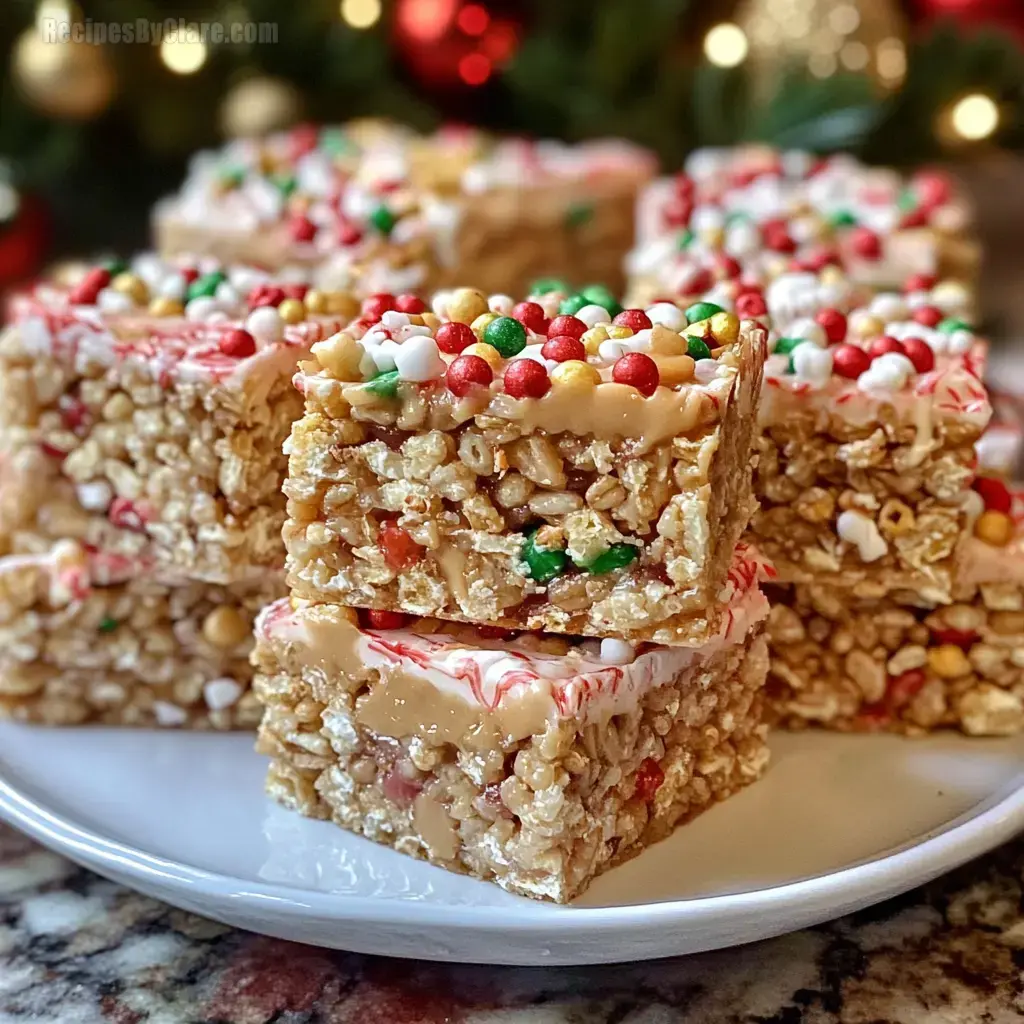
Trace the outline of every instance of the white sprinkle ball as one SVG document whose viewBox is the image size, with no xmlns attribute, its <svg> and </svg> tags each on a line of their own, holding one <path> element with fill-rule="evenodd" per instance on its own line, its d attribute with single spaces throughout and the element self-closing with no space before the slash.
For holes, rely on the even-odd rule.
<svg viewBox="0 0 1024 1024">
<path fill-rule="evenodd" d="M 187 291 L 187 282 L 183 274 L 173 271 L 160 278 L 155 284 L 154 290 L 157 296 L 179 301 L 184 301 Z"/>
<path fill-rule="evenodd" d="M 133 309 L 135 304 L 132 298 L 128 295 L 111 288 L 103 288 L 98 294 L 96 302 L 97 308 L 104 312 L 111 313 L 117 313 L 126 312 Z"/>
<path fill-rule="evenodd" d="M 793 321 L 786 331 L 787 337 L 804 339 L 822 348 L 828 347 L 828 337 L 823 327 L 811 318 L 802 317 Z"/>
<path fill-rule="evenodd" d="M 284 330 L 284 323 L 276 308 L 269 306 L 255 308 L 246 318 L 245 327 L 258 343 L 266 345 L 278 342 L 283 338 Z"/>
<path fill-rule="evenodd" d="M 212 296 L 198 296 L 187 303 L 185 307 L 185 315 L 188 320 L 194 322 L 206 322 L 218 309 L 217 300 Z"/>
<path fill-rule="evenodd" d="M 870 312 L 887 322 L 901 319 L 907 314 L 908 308 L 903 296 L 895 293 L 878 293 L 871 301 L 869 308 Z"/>
<path fill-rule="evenodd" d="M 443 320 L 447 315 L 448 305 L 451 300 L 452 294 L 451 290 L 440 290 L 435 293 L 431 301 L 432 313 Z"/>
<path fill-rule="evenodd" d="M 610 323 L 612 318 L 608 311 L 602 306 L 595 304 L 588 304 L 576 312 L 575 316 L 586 324 L 589 329 L 600 323 Z"/>
<path fill-rule="evenodd" d="M 604 664 L 619 665 L 631 664 L 635 659 L 636 655 L 633 646 L 628 642 L 615 638 L 603 638 L 600 645 L 600 659 Z"/>
<path fill-rule="evenodd" d="M 810 341 L 805 341 L 794 348 L 791 353 L 791 357 L 796 378 L 800 381 L 819 387 L 825 386 L 831 378 L 833 370 L 833 355 L 828 349 L 819 347 L 817 343 Z"/>
<path fill-rule="evenodd" d="M 961 329 L 957 329 L 948 335 L 948 341 L 949 351 L 954 354 L 963 354 L 969 351 L 973 346 L 975 342 L 975 337 L 973 333 L 967 330 Z"/>
<path fill-rule="evenodd" d="M 515 304 L 514 300 L 511 296 L 504 294 L 495 294 L 488 298 L 488 306 L 490 311 L 503 316 L 509 316 Z"/>
<path fill-rule="evenodd" d="M 677 332 L 687 326 L 687 321 L 684 312 L 671 302 L 659 302 L 646 309 L 646 313 L 653 324 L 659 324 Z"/>
</svg>

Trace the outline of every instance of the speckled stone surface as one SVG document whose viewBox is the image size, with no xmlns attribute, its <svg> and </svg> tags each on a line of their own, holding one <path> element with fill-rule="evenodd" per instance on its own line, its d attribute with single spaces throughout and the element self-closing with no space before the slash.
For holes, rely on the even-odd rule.
<svg viewBox="0 0 1024 1024">
<path fill-rule="evenodd" d="M 155 902 L 84 871 L 0 825 L 0 1024 L 47 1022 L 63 1024 L 201 1024 L 726 1024 L 1006 1024 L 1024 1019 L 1024 838 L 937 882 L 862 914 L 764 943 L 687 958 L 612 967 L 541 969 L 468 967 L 381 959 L 324 951 L 233 930 Z"/>
</svg>

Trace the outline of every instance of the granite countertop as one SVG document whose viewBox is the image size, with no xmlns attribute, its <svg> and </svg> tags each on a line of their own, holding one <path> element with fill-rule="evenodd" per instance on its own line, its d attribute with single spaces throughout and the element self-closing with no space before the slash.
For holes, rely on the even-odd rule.
<svg viewBox="0 0 1024 1024">
<path fill-rule="evenodd" d="M 762 943 L 692 957 L 628 965 L 581 968 L 494 968 L 401 961 L 326 951 L 240 932 L 167 906 L 101 879 L 0 825 L 0 1024 L 180 1024 L 661 1024 L 1004 1024 L 1024 1018 L 1024 838 L 930 885 L 852 917 Z"/>
</svg>

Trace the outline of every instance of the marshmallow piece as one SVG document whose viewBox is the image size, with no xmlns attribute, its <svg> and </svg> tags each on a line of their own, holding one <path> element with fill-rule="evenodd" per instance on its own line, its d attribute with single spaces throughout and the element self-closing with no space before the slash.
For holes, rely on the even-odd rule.
<svg viewBox="0 0 1024 1024">
<path fill-rule="evenodd" d="M 628 642 L 615 638 L 603 638 L 600 644 L 600 659 L 604 664 L 619 665 L 631 664 L 635 659 L 636 655 L 633 646 Z"/>
<path fill-rule="evenodd" d="M 586 324 L 589 329 L 600 323 L 610 323 L 612 318 L 608 311 L 602 306 L 595 304 L 588 304 L 576 312 L 575 316 Z"/>
<path fill-rule="evenodd" d="M 857 386 L 862 391 L 900 391 L 916 372 L 912 362 L 905 356 L 898 353 L 886 353 L 875 358 L 868 370 L 861 374 L 857 380 Z"/>
<path fill-rule="evenodd" d="M 437 344 L 432 337 L 414 336 L 398 347 L 394 357 L 395 366 L 399 373 L 399 378 L 403 380 L 421 382 L 435 379 L 445 372 L 447 365 L 441 357 Z"/>
<path fill-rule="evenodd" d="M 217 300 L 211 296 L 199 296 L 186 303 L 185 312 L 186 319 L 193 322 L 203 322 L 208 320 L 212 314 L 219 311 Z M 276 315 L 276 310 L 270 309 Z"/>
<path fill-rule="evenodd" d="M 902 295 L 894 293 L 879 293 L 871 301 L 869 308 L 870 312 L 887 322 L 901 319 L 907 314 L 908 308 L 907 304 Z"/>
<path fill-rule="evenodd" d="M 708 384 L 717 377 L 720 367 L 716 359 L 706 358 L 695 361 L 694 374 L 695 380 L 701 384 Z"/>
<path fill-rule="evenodd" d="M 233 679 L 226 677 L 222 677 L 208 681 L 203 688 L 204 701 L 211 710 L 223 710 L 235 704 L 243 691 L 242 687 Z"/>
<path fill-rule="evenodd" d="M 634 350 L 631 345 L 633 339 L 609 339 L 600 343 L 598 350 L 599 358 L 606 363 L 613 363 L 626 354 Z"/>
<path fill-rule="evenodd" d="M 452 297 L 452 290 L 439 290 L 433 297 L 431 303 L 432 312 L 438 317 L 442 319 L 446 318 L 448 305 Z"/>
<path fill-rule="evenodd" d="M 367 349 L 375 365 L 377 372 L 386 372 L 396 369 L 396 355 L 401 346 L 391 339 L 386 339 L 380 343 L 373 345 Z"/>
<path fill-rule="evenodd" d="M 833 355 L 828 349 L 822 348 L 812 341 L 804 341 L 792 350 L 791 357 L 795 376 L 798 381 L 805 382 L 817 387 L 824 387 L 831 378 L 833 370 Z"/>
<path fill-rule="evenodd" d="M 112 486 L 105 480 L 97 480 L 77 484 L 75 488 L 77 497 L 83 508 L 92 511 L 106 511 L 113 499 L 114 495 Z"/>
<path fill-rule="evenodd" d="M 888 550 L 888 545 L 882 537 L 874 520 L 863 514 L 852 510 L 845 510 L 837 518 L 837 533 L 841 539 L 856 546 L 863 562 L 873 562 L 884 556 Z"/>
<path fill-rule="evenodd" d="M 103 288 L 98 294 L 96 304 L 98 308 L 104 312 L 113 313 L 127 312 L 135 307 L 133 299 L 128 295 L 111 288 Z"/>
<path fill-rule="evenodd" d="M 255 308 L 246 318 L 245 327 L 258 343 L 269 345 L 281 341 L 284 334 L 284 322 L 276 308 L 269 306 Z M 191 311 L 192 303 L 187 307 L 187 313 Z"/>
<path fill-rule="evenodd" d="M 381 318 L 380 323 L 389 330 L 396 329 L 410 324 L 410 320 L 409 315 L 396 310 L 389 310 L 384 312 Z"/>
<path fill-rule="evenodd" d="M 677 332 L 688 326 L 684 312 L 672 303 L 664 302 L 659 302 L 646 309 L 646 313 L 653 324 L 659 324 Z"/>
<path fill-rule="evenodd" d="M 490 311 L 503 316 L 510 316 L 515 303 L 514 299 L 510 296 L 505 294 L 495 294 L 488 298 L 488 306 Z"/>
<path fill-rule="evenodd" d="M 725 226 L 725 214 L 721 207 L 705 204 L 694 207 L 690 220 L 690 228 L 696 234 L 708 231 L 715 231 Z"/>
<path fill-rule="evenodd" d="M 157 723 L 161 726 L 180 726 L 187 722 L 187 713 L 182 707 L 160 700 L 154 702 L 153 709 Z"/>
</svg>

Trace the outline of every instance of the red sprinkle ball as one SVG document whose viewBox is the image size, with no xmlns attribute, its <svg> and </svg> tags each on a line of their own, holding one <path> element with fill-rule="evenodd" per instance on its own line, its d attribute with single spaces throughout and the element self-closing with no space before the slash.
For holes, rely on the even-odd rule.
<svg viewBox="0 0 1024 1024">
<path fill-rule="evenodd" d="M 287 296 L 281 287 L 274 285 L 262 284 L 252 288 L 247 297 L 247 302 L 251 310 L 265 306 L 278 306 Z"/>
<path fill-rule="evenodd" d="M 374 609 L 367 609 L 363 611 L 368 628 L 387 630 L 404 628 L 408 621 L 408 616 L 402 612 Z"/>
<path fill-rule="evenodd" d="M 882 251 L 881 241 L 876 233 L 865 227 L 857 227 L 852 230 L 850 236 L 850 246 L 854 253 L 863 259 L 872 261 L 877 260 L 881 257 Z"/>
<path fill-rule="evenodd" d="M 927 373 L 935 368 L 935 357 L 932 349 L 923 339 L 911 337 L 903 339 L 902 343 L 905 353 L 912 363 L 918 373 Z"/>
<path fill-rule="evenodd" d="M 531 301 L 523 301 L 513 307 L 511 315 L 530 331 L 539 334 L 547 334 L 548 321 L 541 305 Z"/>
<path fill-rule="evenodd" d="M 586 324 L 578 318 L 572 315 L 560 315 L 550 321 L 547 331 L 547 338 L 553 338 L 565 335 L 576 339 L 580 338 L 587 329 Z"/>
<path fill-rule="evenodd" d="M 459 322 L 452 321 L 440 325 L 435 334 L 435 341 L 441 351 L 450 354 L 457 355 L 470 345 L 475 343 L 477 339 L 471 328 L 466 324 Z"/>
<path fill-rule="evenodd" d="M 511 360 L 505 368 L 503 379 L 505 392 L 514 398 L 520 399 L 529 398 L 540 398 L 550 390 L 551 383 L 545 367 L 533 359 L 524 358 Z"/>
<path fill-rule="evenodd" d="M 299 300 L 303 300 L 310 287 L 305 284 L 294 283 L 292 284 L 286 284 L 282 286 L 284 292 L 286 297 Z"/>
<path fill-rule="evenodd" d="M 562 362 L 573 360 L 585 361 L 587 355 L 585 346 L 579 339 L 565 335 L 550 338 L 542 347 L 541 353 L 544 358 Z"/>
<path fill-rule="evenodd" d="M 1007 514 L 1011 513 L 1012 497 L 1006 485 L 999 479 L 987 477 L 979 477 L 974 480 L 972 487 L 982 498 L 986 510 L 991 510 Z"/>
<path fill-rule="evenodd" d="M 366 298 L 363 302 L 361 308 L 361 315 L 366 318 L 376 323 L 382 318 L 383 314 L 395 308 L 396 299 L 394 295 L 389 293 L 377 293 Z"/>
<path fill-rule="evenodd" d="M 814 319 L 823 329 L 829 342 L 833 344 L 844 341 L 847 333 L 847 317 L 837 310 L 832 308 L 827 308 L 820 311 L 815 315 Z"/>
<path fill-rule="evenodd" d="M 394 305 L 395 309 L 403 313 L 412 315 L 421 314 L 426 311 L 427 307 L 425 303 L 418 296 L 411 294 L 403 294 L 396 297 Z"/>
<path fill-rule="evenodd" d="M 659 764 L 652 758 L 646 758 L 640 765 L 636 774 L 635 796 L 643 802 L 648 803 L 653 800 L 664 781 L 664 773 Z"/>
<path fill-rule="evenodd" d="M 446 384 L 450 391 L 458 397 L 465 397 L 474 386 L 487 386 L 493 381 L 493 374 L 491 368 L 485 360 L 478 356 L 471 355 L 457 357 L 449 366 L 446 375 Z"/>
<path fill-rule="evenodd" d="M 612 321 L 614 325 L 626 327 L 630 329 L 635 333 L 643 330 L 652 328 L 652 322 L 647 314 L 644 310 L 634 308 L 632 309 L 626 309 L 617 314 Z"/>
<path fill-rule="evenodd" d="M 613 367 L 612 375 L 615 382 L 633 387 L 646 397 L 653 395 L 660 383 L 660 376 L 657 365 L 653 359 L 644 353 L 634 352 L 625 354 L 616 361 Z"/>
<path fill-rule="evenodd" d="M 740 263 L 735 259 L 723 253 L 719 253 L 714 258 L 714 272 L 717 277 L 722 280 L 732 280 L 739 277 L 742 269 Z"/>
<path fill-rule="evenodd" d="M 228 331 L 220 338 L 219 348 L 222 353 L 230 357 L 239 358 L 245 358 L 252 355 L 256 352 L 256 341 L 246 329 L 236 328 Z"/>
<path fill-rule="evenodd" d="M 289 223 L 289 230 L 292 237 L 295 241 L 304 242 L 311 242 L 315 237 L 317 233 L 317 226 L 307 217 L 303 215 L 299 215 L 292 218 Z"/>
<path fill-rule="evenodd" d="M 935 306 L 928 305 L 919 307 L 912 312 L 912 319 L 916 322 L 927 327 L 934 328 L 945 318 L 943 312 Z"/>
<path fill-rule="evenodd" d="M 902 343 L 898 339 L 884 335 L 873 340 L 868 348 L 868 352 L 872 359 L 876 358 L 884 354 L 893 353 L 906 355 L 905 349 Z"/>
<path fill-rule="evenodd" d="M 763 296 L 754 290 L 740 294 L 735 301 L 735 314 L 742 319 L 750 319 L 766 315 L 767 307 Z"/>
<path fill-rule="evenodd" d="M 422 559 L 423 555 L 421 546 L 415 542 L 408 532 L 391 521 L 383 523 L 378 539 L 378 545 L 388 566 L 396 570 L 402 570 L 410 567 Z"/>
<path fill-rule="evenodd" d="M 908 277 L 904 284 L 904 292 L 908 293 L 924 291 L 930 291 L 935 285 L 937 280 L 934 274 L 918 273 Z"/>
<path fill-rule="evenodd" d="M 851 344 L 841 344 L 833 353 L 833 369 L 836 374 L 848 379 L 856 379 L 870 368 L 871 358 L 863 349 Z"/>
</svg>

